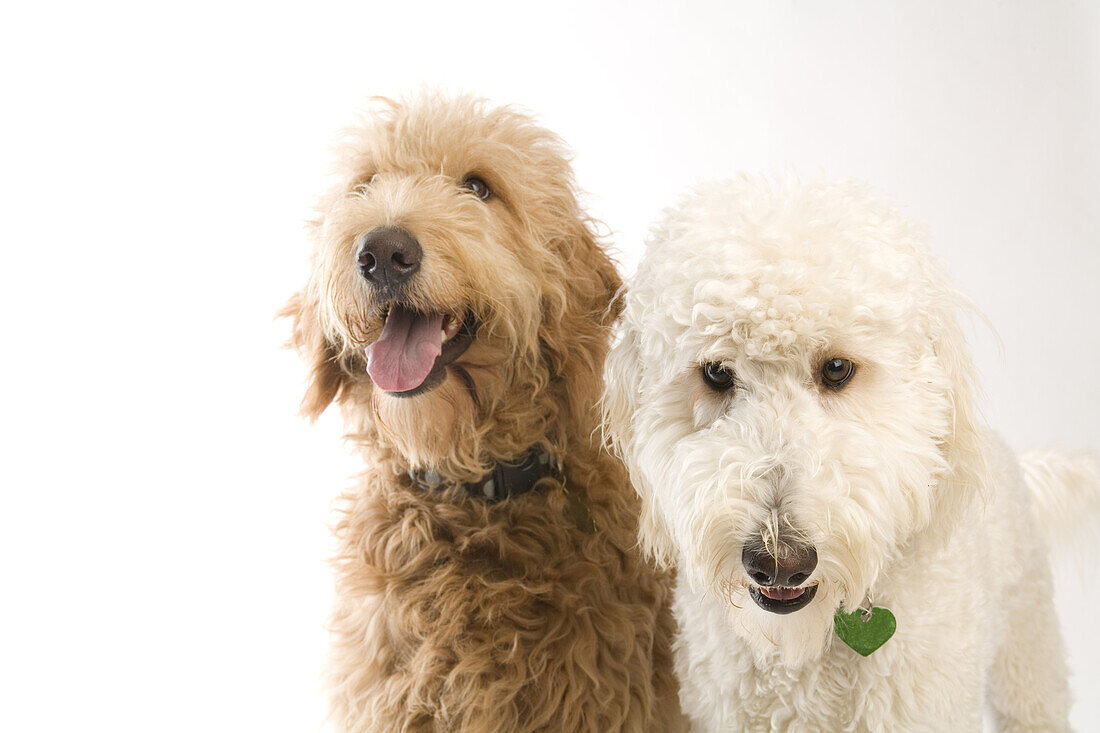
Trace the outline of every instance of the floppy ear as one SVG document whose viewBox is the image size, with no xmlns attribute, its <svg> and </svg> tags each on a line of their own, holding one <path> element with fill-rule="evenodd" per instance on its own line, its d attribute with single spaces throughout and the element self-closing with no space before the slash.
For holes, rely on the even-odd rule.
<svg viewBox="0 0 1100 733">
<path fill-rule="evenodd" d="M 339 350 L 325 335 L 319 319 L 316 304 L 310 300 L 305 291 L 294 294 L 279 312 L 278 316 L 292 318 L 292 334 L 287 346 L 294 348 L 306 360 L 310 367 L 309 384 L 300 406 L 300 413 L 312 420 L 316 419 L 340 393 L 345 381 L 345 374 L 339 361 Z"/>
<path fill-rule="evenodd" d="M 621 302 L 615 298 L 622 285 L 622 280 L 612 259 L 598 242 L 587 221 L 582 219 L 577 221 L 570 235 L 554 244 L 564 264 L 564 280 L 573 317 L 598 324 L 605 329 L 610 328 L 617 320 L 621 312 Z M 565 320 L 570 320 L 568 313 Z"/>
<path fill-rule="evenodd" d="M 605 369 L 605 385 L 601 403 L 603 437 L 610 450 L 620 456 L 626 465 L 634 488 L 641 499 L 641 510 L 639 518 L 639 542 L 644 552 L 662 567 L 671 567 L 674 562 L 674 549 L 672 541 L 655 503 L 655 493 L 638 466 L 636 442 L 636 416 L 641 397 L 637 379 L 633 378 L 642 362 L 637 331 L 628 321 L 624 326 L 621 340 L 610 350 Z M 615 299 L 618 304 L 623 301 L 624 294 L 621 290 Z"/>
<path fill-rule="evenodd" d="M 947 377 L 947 398 L 950 404 L 950 430 L 945 439 L 943 449 L 948 469 L 941 482 L 936 498 L 936 523 L 949 527 L 969 503 L 974 494 L 988 491 L 990 482 L 987 455 L 989 447 L 987 431 L 979 416 L 976 405 L 975 369 L 965 335 L 956 317 L 956 305 L 965 309 L 970 304 L 960 294 L 948 293 L 939 302 L 952 305 L 944 308 L 934 317 L 930 333 L 933 343 L 933 350 Z"/>
<path fill-rule="evenodd" d="M 598 314 L 601 325 L 611 328 L 621 315 L 623 302 L 617 296 L 624 285 L 614 262 L 597 242 L 591 232 L 585 227 L 581 236 L 586 240 L 583 250 L 591 254 L 583 265 L 595 274 L 595 279 L 587 292 L 581 293 L 581 297 L 589 302 L 589 307 Z"/>
<path fill-rule="evenodd" d="M 613 261 L 598 243 L 586 220 L 577 217 L 574 227 L 549 243 L 555 260 L 554 268 L 543 284 L 543 318 L 539 330 L 539 345 L 553 378 L 563 378 L 569 384 L 564 398 L 573 403 L 579 419 L 590 410 L 599 395 L 603 367 L 611 330 L 620 313 L 620 306 L 614 297 L 622 282 Z"/>
</svg>

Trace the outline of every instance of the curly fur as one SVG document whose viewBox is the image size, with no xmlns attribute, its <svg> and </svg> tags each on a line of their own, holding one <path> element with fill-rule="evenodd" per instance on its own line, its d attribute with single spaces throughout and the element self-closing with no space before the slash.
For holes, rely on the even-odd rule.
<svg viewBox="0 0 1100 733">
<path fill-rule="evenodd" d="M 980 730 L 985 701 L 1006 730 L 1065 730 L 1069 704 L 1063 646 L 1052 605 L 1046 538 L 1032 509 L 1049 533 L 1097 503 L 1100 489 L 1095 462 L 1064 455 L 1023 465 L 980 421 L 975 408 L 974 369 L 956 313 L 969 307 L 927 250 L 922 230 L 859 183 L 779 183 L 744 177 L 703 187 L 670 212 L 655 230 L 626 300 L 623 337 L 610 354 L 604 408 L 608 433 L 625 458 L 642 501 L 641 542 L 656 559 L 679 570 L 674 606 L 681 630 L 675 647 L 682 701 L 697 730 Z M 810 604 L 788 615 L 770 614 L 749 597 L 752 580 L 741 563 L 742 546 L 750 540 L 781 548 L 785 540 L 813 544 L 820 560 L 806 584 L 818 586 Z M 858 656 L 832 634 L 834 612 L 873 604 L 891 608 L 899 623 L 895 637 L 866 659 Z M 851 381 L 839 392 L 826 388 L 820 375 L 825 360 L 846 357 L 857 366 Z M 735 373 L 735 388 L 723 394 L 706 386 L 700 372 L 706 362 L 720 362 Z"/>
<path fill-rule="evenodd" d="M 371 114 L 343 140 L 339 181 L 318 207 L 312 277 L 284 311 L 294 319 L 293 343 L 312 365 L 311 381 L 301 409 L 314 417 L 335 399 L 368 466 L 359 484 L 345 496 L 336 562 L 338 605 L 334 613 L 331 682 L 334 717 L 340 729 L 352 731 L 541 731 L 676 730 L 681 720 L 669 648 L 673 629 L 666 573 L 653 570 L 634 549 L 638 507 L 622 465 L 593 438 L 610 329 L 618 313 L 610 304 L 621 281 L 574 195 L 572 174 L 559 139 L 511 108 L 491 108 L 479 100 L 428 95 L 406 102 L 378 100 Z M 374 387 L 365 370 L 364 348 L 381 333 L 379 304 L 355 267 L 356 238 L 380 226 L 399 226 L 417 238 L 425 253 L 408 300 L 419 308 L 477 317 L 477 338 L 438 387 L 416 397 L 397 397 Z M 490 505 L 454 490 L 433 493 L 410 485 L 408 469 L 434 470 L 454 482 L 476 480 L 496 462 L 514 459 L 538 443 L 564 463 L 565 485 L 552 480 L 525 495 Z M 472 173 L 487 181 L 494 195 L 484 202 L 460 185 Z M 579 519 L 586 509 L 595 527 Z"/>
</svg>

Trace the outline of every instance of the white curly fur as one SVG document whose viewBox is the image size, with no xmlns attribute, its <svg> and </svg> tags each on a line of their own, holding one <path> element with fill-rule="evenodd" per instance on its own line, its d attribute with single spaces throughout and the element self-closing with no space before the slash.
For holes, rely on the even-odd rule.
<svg viewBox="0 0 1100 733">
<path fill-rule="evenodd" d="M 956 313 L 969 307 L 926 248 L 924 231 L 857 182 L 779 183 L 743 177 L 701 188 L 674 209 L 654 231 L 626 297 L 623 338 L 610 355 L 604 404 L 606 428 L 629 466 L 643 502 L 641 544 L 659 561 L 679 568 L 675 606 L 680 627 L 676 663 L 685 707 L 698 731 L 980 730 L 986 703 L 1004 730 L 1065 730 L 1069 705 L 1063 644 L 1052 604 L 1046 535 L 1097 503 L 1100 471 L 1089 456 L 1060 454 L 1024 464 L 979 422 L 974 405 L 974 369 Z M 786 616 L 769 613 L 752 601 L 740 553 L 746 540 L 810 542 L 820 558 L 807 584 L 819 586 L 810 605 Z M 864 659 L 833 634 L 833 613 L 869 604 L 891 608 L 899 624 L 894 638 Z M 857 366 L 851 381 L 840 391 L 826 390 L 819 375 L 824 360 L 845 356 Z M 736 388 L 719 393 L 704 384 L 700 371 L 706 362 L 721 362 L 736 374 Z"/>
</svg>

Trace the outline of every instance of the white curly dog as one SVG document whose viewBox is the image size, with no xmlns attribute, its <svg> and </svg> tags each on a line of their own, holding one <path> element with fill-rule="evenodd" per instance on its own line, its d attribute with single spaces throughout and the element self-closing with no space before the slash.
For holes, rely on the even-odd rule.
<svg viewBox="0 0 1100 733">
<path fill-rule="evenodd" d="M 641 543 L 659 562 L 679 568 L 675 607 L 680 628 L 676 656 L 682 700 L 698 731 L 980 731 L 987 704 L 998 727 L 1009 730 L 1065 730 L 1070 705 L 1063 645 L 1053 605 L 1048 536 L 1096 514 L 1100 467 L 1089 455 L 1053 452 L 1017 457 L 981 424 L 975 405 L 974 368 L 956 313 L 967 306 L 925 246 L 923 230 L 858 183 L 775 183 L 744 177 L 701 188 L 669 213 L 655 229 L 626 297 L 623 339 L 610 356 L 604 407 L 609 436 L 628 464 L 643 502 Z"/>
</svg>

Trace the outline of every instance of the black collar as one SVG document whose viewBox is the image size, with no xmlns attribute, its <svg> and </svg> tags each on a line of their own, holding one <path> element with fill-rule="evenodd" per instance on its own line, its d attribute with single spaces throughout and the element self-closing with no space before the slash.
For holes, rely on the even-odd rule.
<svg viewBox="0 0 1100 733">
<path fill-rule="evenodd" d="M 562 481 L 563 473 L 560 463 L 543 448 L 536 445 L 520 458 L 517 463 L 497 463 L 490 472 L 475 482 L 460 484 L 463 491 L 471 496 L 492 502 L 521 495 L 531 490 L 541 479 L 549 477 Z M 431 491 L 441 490 L 455 485 L 436 472 L 416 469 L 410 469 L 407 474 L 415 486 Z"/>
</svg>

